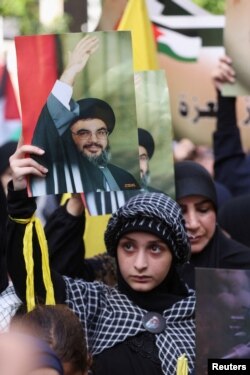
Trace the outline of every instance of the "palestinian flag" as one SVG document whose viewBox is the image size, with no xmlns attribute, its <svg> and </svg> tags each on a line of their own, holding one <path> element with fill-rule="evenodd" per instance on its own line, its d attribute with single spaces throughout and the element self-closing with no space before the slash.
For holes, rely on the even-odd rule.
<svg viewBox="0 0 250 375">
<path fill-rule="evenodd" d="M 155 32 L 156 36 L 157 46 L 158 52 L 166 54 L 172 58 L 179 61 L 189 62 L 193 62 L 197 61 L 202 43 L 201 38 L 197 37 L 189 37 L 172 30 L 159 27 L 156 27 Z"/>
<path fill-rule="evenodd" d="M 164 53 L 179 61 L 193 62 L 198 59 L 201 48 L 223 46 L 223 32 L 225 21 L 225 16 L 215 16 L 194 4 L 189 0 L 147 0 L 150 19 L 153 25 L 159 53 Z"/>
</svg>

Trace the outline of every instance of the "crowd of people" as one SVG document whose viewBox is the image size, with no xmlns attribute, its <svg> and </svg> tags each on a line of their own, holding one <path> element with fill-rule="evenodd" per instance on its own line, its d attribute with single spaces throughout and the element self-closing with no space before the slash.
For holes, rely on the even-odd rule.
<svg viewBox="0 0 250 375">
<path fill-rule="evenodd" d="M 250 158 L 243 150 L 236 115 L 236 98 L 221 96 L 221 85 L 225 82 L 234 82 L 235 75 L 230 58 L 224 55 L 211 74 L 218 100 L 217 124 L 213 137 L 213 174 L 197 161 L 197 155 L 186 141 L 189 151 L 182 150 L 181 157 L 174 148 L 175 199 L 154 188 L 149 178 L 149 161 L 154 152 L 154 139 L 145 129 L 138 129 L 141 187 L 133 180 L 135 189 L 128 191 L 108 192 L 113 204 L 103 212 L 103 207 L 96 206 L 97 213 L 111 214 L 104 236 L 106 250 L 91 258 L 85 258 L 85 244 L 83 239 L 86 222 L 84 202 L 101 198 L 90 189 L 84 201 L 79 193 L 73 194 L 61 205 L 61 196 L 48 195 L 42 203 L 36 198 L 28 196 L 28 178 L 44 178 L 49 170 L 36 158 L 47 153 L 35 141 L 31 144 L 10 142 L 0 146 L 0 180 L 1 218 L 0 237 L 0 373 L 18 375 L 23 374 L 106 375 L 111 374 L 190 375 L 195 373 L 195 317 L 196 295 L 195 271 L 196 267 L 207 268 L 250 270 L 250 239 L 247 227 L 250 195 Z M 80 113 L 68 122 L 73 140 L 77 137 L 83 141 L 90 165 L 94 162 L 97 170 L 101 152 L 108 144 L 108 134 L 113 131 L 115 119 L 112 109 L 96 99 L 77 103 Z M 78 71 L 72 72 L 72 63 L 60 78 L 63 83 L 72 85 Z M 112 165 L 108 164 L 107 172 L 101 182 L 110 188 L 113 184 Z M 97 48 L 97 40 L 88 38 L 85 54 Z M 56 101 L 62 106 L 54 88 L 48 100 Z M 45 115 L 54 117 L 50 110 L 53 106 L 48 101 Z M 103 106 L 102 116 L 97 116 L 96 104 Z M 39 208 L 44 228 L 36 217 Z M 98 143 L 107 145 L 99 148 Z"/>
</svg>

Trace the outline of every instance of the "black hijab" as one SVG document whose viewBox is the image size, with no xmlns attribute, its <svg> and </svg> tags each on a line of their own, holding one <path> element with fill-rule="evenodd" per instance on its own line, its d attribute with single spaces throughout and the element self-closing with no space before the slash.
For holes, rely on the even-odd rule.
<svg viewBox="0 0 250 375">
<path fill-rule="evenodd" d="M 216 190 L 214 182 L 210 174 L 204 167 L 197 163 L 192 161 L 183 161 L 175 163 L 175 179 L 176 197 L 177 203 L 179 199 L 189 196 L 196 195 L 203 196 L 210 200 L 213 204 L 216 212 L 218 207 L 217 199 Z"/>
<path fill-rule="evenodd" d="M 117 263 L 117 278 L 118 288 L 121 293 L 126 294 L 128 298 L 140 307 L 148 311 L 152 311 L 161 313 L 165 310 L 169 308 L 174 304 L 184 298 L 189 294 L 185 285 L 182 281 L 177 272 L 175 264 L 172 262 L 170 269 L 166 277 L 162 282 L 162 283 L 152 290 L 148 292 L 139 292 L 135 291 L 126 283 L 121 274 Z"/>
</svg>

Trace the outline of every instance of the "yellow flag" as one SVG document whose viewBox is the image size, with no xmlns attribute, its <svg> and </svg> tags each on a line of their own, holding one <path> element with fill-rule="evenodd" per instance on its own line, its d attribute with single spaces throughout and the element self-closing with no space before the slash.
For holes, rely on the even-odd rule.
<svg viewBox="0 0 250 375">
<path fill-rule="evenodd" d="M 148 16 L 147 7 L 144 0 L 129 0 L 126 7 L 122 18 L 118 26 L 118 31 L 124 31 L 128 30 L 131 31 L 132 39 L 133 57 L 134 71 L 154 70 L 159 69 L 158 65 L 157 56 L 156 44 L 154 38 L 152 26 Z"/>
<path fill-rule="evenodd" d="M 183 355 L 179 357 L 177 361 L 177 370 L 176 374 L 179 375 L 188 375 L 188 363 L 187 359 L 185 355 Z"/>
<path fill-rule="evenodd" d="M 89 215 L 88 211 L 85 209 L 86 221 L 84 236 L 84 240 L 85 246 L 86 255 L 85 253 L 86 258 L 89 258 L 104 252 L 106 251 L 104 240 L 104 233 L 107 227 L 108 221 L 111 216 L 107 214 L 105 215 L 93 216 Z"/>
</svg>

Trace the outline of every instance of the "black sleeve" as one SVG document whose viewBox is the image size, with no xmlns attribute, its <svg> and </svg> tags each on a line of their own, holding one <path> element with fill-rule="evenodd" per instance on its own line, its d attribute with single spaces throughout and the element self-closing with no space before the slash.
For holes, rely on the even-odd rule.
<svg viewBox="0 0 250 375">
<path fill-rule="evenodd" d="M 69 214 L 66 208 L 67 202 L 66 204 L 57 208 L 47 221 L 45 228 L 46 237 L 48 242 L 51 268 L 55 270 L 59 273 L 74 278 L 81 278 L 87 281 L 94 281 L 94 276 L 92 266 L 87 262 L 85 260 L 85 251 L 83 238 L 85 226 L 85 215 L 75 216 Z"/>
<path fill-rule="evenodd" d="M 215 161 L 214 164 L 215 180 L 221 183 L 229 189 L 233 195 L 239 195 L 250 191 L 250 159 L 247 158 L 242 145 L 240 131 L 237 125 L 236 112 L 236 98 L 232 97 L 223 97 L 218 90 L 218 109 L 216 130 L 213 136 L 213 144 Z"/>
<path fill-rule="evenodd" d="M 8 193 L 8 213 L 10 217 L 7 224 L 7 258 L 8 272 L 14 285 L 17 294 L 22 301 L 26 302 L 26 272 L 23 254 L 23 240 L 26 227 L 26 224 L 19 224 L 10 218 L 24 219 L 31 218 L 36 210 L 36 203 L 34 198 L 28 198 L 26 190 L 18 191 L 14 191 L 12 183 L 10 183 Z M 33 230 L 33 241 L 34 276 L 35 292 L 37 300 L 43 302 L 45 299 L 45 290 L 42 277 L 41 258 L 41 253 L 35 231 Z M 54 288 L 56 303 L 64 303 L 66 297 L 65 284 L 62 276 L 52 270 L 51 271 L 51 275 Z"/>
</svg>

